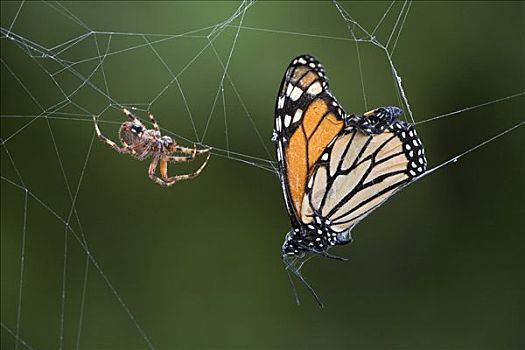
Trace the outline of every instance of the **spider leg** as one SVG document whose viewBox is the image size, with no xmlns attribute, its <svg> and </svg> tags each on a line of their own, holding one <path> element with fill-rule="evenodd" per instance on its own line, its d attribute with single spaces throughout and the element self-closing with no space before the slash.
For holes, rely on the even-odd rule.
<svg viewBox="0 0 525 350">
<path fill-rule="evenodd" d="M 153 157 L 149 167 L 148 174 L 150 179 L 154 181 L 156 183 L 162 186 L 167 186 L 166 182 L 160 178 L 155 174 L 157 165 L 158 165 L 159 160 L 159 156 L 154 156 L 156 157 Z M 162 171 L 162 164 L 163 160 L 161 160 L 161 173 Z"/>
<path fill-rule="evenodd" d="M 127 109 L 125 107 L 122 111 L 127 115 L 130 120 L 139 122 L 140 124 L 140 122 L 137 116 L 136 116 Z"/>
<path fill-rule="evenodd" d="M 153 158 L 150 164 L 148 174 L 150 178 L 156 183 L 163 187 L 171 186 L 175 182 L 171 183 L 168 183 L 169 178 L 167 175 L 167 165 L 168 159 L 163 156 L 160 157 L 158 156 Z M 160 159 L 160 164 L 159 168 L 161 177 L 160 177 L 155 174 L 156 168 L 159 162 Z"/>
<path fill-rule="evenodd" d="M 192 154 L 188 156 L 166 156 L 166 160 L 169 162 L 175 162 L 173 163 L 180 162 L 189 162 L 195 159 L 195 155 L 193 154 Z"/>
<path fill-rule="evenodd" d="M 180 181 L 193 179 L 200 174 L 206 165 L 212 153 L 208 153 L 208 155 L 204 163 L 200 166 L 198 170 L 193 173 L 189 174 L 178 175 L 171 177 L 167 177 L 167 159 L 161 159 L 161 167 L 160 165 L 161 175 L 165 186 L 170 186 Z"/>
<path fill-rule="evenodd" d="M 153 126 L 156 131 L 160 132 L 160 129 L 158 124 L 155 118 L 152 113 L 148 112 L 148 115 L 151 122 Z"/>
<path fill-rule="evenodd" d="M 196 154 L 200 154 L 209 153 L 211 150 L 211 148 L 208 148 L 197 150 L 195 143 L 193 148 L 189 148 L 178 145 L 175 147 L 175 151 L 178 152 L 185 154 L 191 154 L 195 155 Z"/>
<path fill-rule="evenodd" d="M 135 153 L 135 152 L 132 147 L 124 143 L 123 142 L 124 147 L 120 147 L 113 141 L 103 135 L 100 130 L 96 118 L 93 114 L 93 118 L 95 126 L 96 133 L 99 139 L 101 140 L 117 151 L 117 152 L 125 154 Z"/>
</svg>

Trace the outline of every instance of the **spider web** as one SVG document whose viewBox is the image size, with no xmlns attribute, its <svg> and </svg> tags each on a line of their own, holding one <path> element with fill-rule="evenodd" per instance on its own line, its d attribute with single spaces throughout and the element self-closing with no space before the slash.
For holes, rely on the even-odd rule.
<svg viewBox="0 0 525 350">
<path fill-rule="evenodd" d="M 59 300 L 56 332 L 53 336 L 59 348 L 81 348 L 86 337 L 83 330 L 91 282 L 95 278 L 114 298 L 110 305 L 116 313 L 123 311 L 144 347 L 156 349 L 155 341 L 113 282 L 115 273 L 107 273 L 108 267 L 100 262 L 100 253 L 94 254 L 89 239 L 93 234 L 85 220 L 89 206 L 78 204 L 86 181 L 98 178 L 89 170 L 95 148 L 100 148 L 109 161 L 119 156 L 97 142 L 91 118 L 96 115 L 105 135 L 113 139 L 117 126 L 123 121 L 122 108 L 130 108 L 148 125 L 146 111 L 155 114 L 162 131 L 187 146 L 194 144 L 213 147 L 213 157 L 223 159 L 226 167 L 237 162 L 260 171 L 254 174 L 277 174 L 270 137 L 273 120 L 273 102 L 263 111 L 254 108 L 257 99 L 274 95 L 287 61 L 305 47 L 293 44 L 294 40 L 310 40 L 315 51 L 323 48 L 343 50 L 341 66 L 333 68 L 319 56 L 327 68 L 335 95 L 342 96 L 343 79 L 330 72 L 337 71 L 356 77 L 348 87 L 353 96 L 361 96 L 352 101 L 356 112 L 369 110 L 385 97 L 404 109 L 407 120 L 424 128 L 439 120 L 452 118 L 495 105 L 518 103 L 523 107 L 525 93 L 522 82 L 515 85 L 516 91 L 433 115 L 412 99 L 412 94 L 401 75 L 410 75 L 410 68 L 404 61 L 400 70 L 395 58 L 401 49 L 401 41 L 415 4 L 410 1 L 375 4 L 370 16 L 357 6 L 336 2 L 319 5 L 329 18 L 339 23 L 336 31 L 327 33 L 322 23 L 287 27 L 264 15 L 292 4 L 224 3 L 218 7 L 214 18 L 178 26 L 167 35 L 136 25 L 136 32 L 109 30 L 111 22 L 102 29 L 94 27 L 88 19 L 78 14 L 84 5 L 56 2 L 4 4 L 1 29 L 2 63 L 2 217 L 10 222 L 2 228 L 2 263 L 9 272 L 2 277 L 2 288 L 9 296 L 2 299 L 2 340 L 14 344 L 14 348 L 38 349 L 48 342 L 37 336 L 27 339 L 25 335 L 43 320 L 32 322 L 21 316 L 32 314 L 25 295 L 37 279 L 34 272 L 28 276 L 25 264 L 28 253 L 33 260 L 39 257 L 36 237 L 29 247 L 28 236 L 35 225 L 47 227 L 46 234 L 53 236 L 51 244 L 61 244 L 63 255 L 53 263 L 60 267 Z M 434 165 L 424 176 L 450 164 L 524 125 L 523 115 L 494 124 L 479 137 Z M 254 50 L 253 42 L 262 36 L 278 37 L 277 49 L 290 45 L 284 53 L 276 52 L 275 62 L 269 57 L 258 58 L 252 51 L 263 52 L 271 47 Z M 42 170 L 38 152 L 55 158 L 54 172 L 36 180 L 29 175 Z M 203 11 L 203 4 L 169 4 L 181 8 L 177 18 Z M 146 182 L 145 168 L 126 171 L 126 176 Z M 391 96 L 376 96 L 374 85 L 387 85 Z M 59 22 L 61 28 L 39 33 L 33 29 Z M 29 158 L 21 157 L 19 147 L 36 149 Z M 15 96 L 26 101 L 23 105 L 3 104 Z M 375 77 L 369 61 L 377 62 L 382 77 Z M 253 58 L 249 65 L 235 58 L 241 53 Z M 42 303 L 53 296 L 49 293 L 42 293 Z M 263 92 L 261 87 L 273 86 L 273 90 Z M 16 251 L 12 243 L 14 239 L 20 241 Z M 121 82 L 123 76 L 129 77 L 127 84 Z M 432 162 L 432 147 L 428 155 Z"/>
</svg>

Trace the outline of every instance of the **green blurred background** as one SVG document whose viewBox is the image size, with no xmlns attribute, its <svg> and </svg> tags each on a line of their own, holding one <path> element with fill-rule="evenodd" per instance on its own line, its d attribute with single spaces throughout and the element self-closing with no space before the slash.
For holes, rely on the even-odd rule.
<svg viewBox="0 0 525 350">
<path fill-rule="evenodd" d="M 366 100 L 363 96 L 355 42 L 336 6 L 330 2 L 257 2 L 221 28 L 240 6 L 238 2 L 24 2 L 2 2 L 1 7 L 1 293 L 1 349 L 14 349 L 19 309 L 18 336 L 34 349 L 141 349 L 149 346 L 135 325 L 139 324 L 155 349 L 209 348 L 272 349 L 515 349 L 525 348 L 524 213 L 524 128 L 518 129 L 404 190 L 353 230 L 355 242 L 334 252 L 351 258 L 347 264 L 317 258 L 305 265 L 304 274 L 326 303 L 321 311 L 302 286 L 298 286 L 303 304 L 297 307 L 280 256 L 281 243 L 290 226 L 277 177 L 271 172 L 237 160 L 250 156 L 274 160 L 271 136 L 275 96 L 287 63 L 299 53 L 314 53 L 326 67 L 334 93 L 349 113 L 361 113 L 376 106 L 401 105 L 385 51 L 367 42 L 358 43 Z M 525 91 L 525 2 L 412 2 L 392 57 L 417 121 L 491 101 Z M 197 140 L 218 149 L 199 178 L 162 189 L 147 178 L 147 164 L 116 153 L 95 139 L 91 114 L 99 114 L 103 133 L 116 140 L 118 124 L 124 119 L 117 106 L 137 107 L 141 118 L 149 108 L 166 132 L 175 133 L 186 146 Z M 430 164 L 435 165 L 524 120 L 525 99 L 523 95 L 418 126 L 418 131 L 425 144 Z M 386 43 L 405 3 L 383 2 L 341 2 L 341 6 L 369 33 L 387 12 L 375 34 L 380 42 Z M 220 60 L 226 63 L 235 40 L 223 92 L 212 110 L 223 72 Z M 170 166 L 170 173 L 190 172 L 197 164 Z M 109 286 L 108 280 L 133 315 L 133 322 Z M 80 243 L 85 239 L 92 255 L 91 263 Z M 226 148 L 245 156 L 224 156 Z M 21 257 L 25 257 L 22 282 L 20 277 Z M 356 37 L 365 36 L 354 26 Z M 70 212 L 74 196 L 76 212 Z"/>
</svg>

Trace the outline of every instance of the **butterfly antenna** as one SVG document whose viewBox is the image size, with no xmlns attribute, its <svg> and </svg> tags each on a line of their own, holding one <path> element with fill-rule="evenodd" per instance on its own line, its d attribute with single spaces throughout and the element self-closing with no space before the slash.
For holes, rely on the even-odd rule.
<svg viewBox="0 0 525 350">
<path fill-rule="evenodd" d="M 301 304 L 297 290 L 295 285 L 290 274 L 290 272 L 287 268 L 286 271 L 289 280 L 292 287 L 293 292 L 296 303 L 298 306 L 301 305 Z"/>
<path fill-rule="evenodd" d="M 289 263 L 285 261 L 287 271 L 291 271 L 303 284 L 309 291 L 312 295 L 316 301 L 319 306 L 319 307 L 323 308 L 323 304 L 321 300 L 311 285 L 305 280 L 300 272 L 303 266 L 307 261 L 311 259 L 312 255 L 306 259 L 300 262 L 299 266 L 294 266 L 296 265 L 292 262 Z M 286 260 L 285 257 L 283 257 L 283 260 Z M 294 285 L 294 289 L 295 291 L 295 287 Z"/>
<path fill-rule="evenodd" d="M 294 257 L 293 260 L 287 258 L 290 258 L 284 254 L 282 257 L 283 258 L 283 262 L 285 265 L 285 270 L 287 274 L 290 284 L 291 284 L 296 303 L 299 305 L 301 304 L 297 290 L 292 278 L 290 274 L 290 268 L 294 263 L 298 259 Z"/>
<path fill-rule="evenodd" d="M 318 304 L 320 308 L 323 308 L 323 304 L 321 300 L 315 291 L 311 286 L 303 277 L 298 269 L 294 269 L 292 272 L 296 275 L 305 286 L 310 292 Z"/>
</svg>

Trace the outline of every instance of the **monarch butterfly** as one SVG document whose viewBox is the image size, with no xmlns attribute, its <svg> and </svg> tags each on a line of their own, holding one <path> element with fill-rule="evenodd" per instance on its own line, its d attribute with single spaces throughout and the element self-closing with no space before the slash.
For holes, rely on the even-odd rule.
<svg viewBox="0 0 525 350">
<path fill-rule="evenodd" d="M 321 305 L 315 293 L 299 273 L 304 261 L 300 261 L 308 252 L 340 259 L 327 253 L 330 247 L 347 244 L 352 241 L 351 232 L 352 228 L 399 190 L 425 172 L 427 164 L 422 143 L 418 137 L 414 126 L 397 118 L 402 115 L 402 109 L 395 107 L 381 107 L 360 115 L 348 115 L 331 92 L 324 67 L 313 56 L 303 55 L 292 60 L 286 71 L 277 97 L 274 130 L 272 139 L 276 145 L 279 175 L 283 193 L 292 228 L 287 234 L 281 250 L 287 269 L 293 272 L 310 290 Z"/>
</svg>

